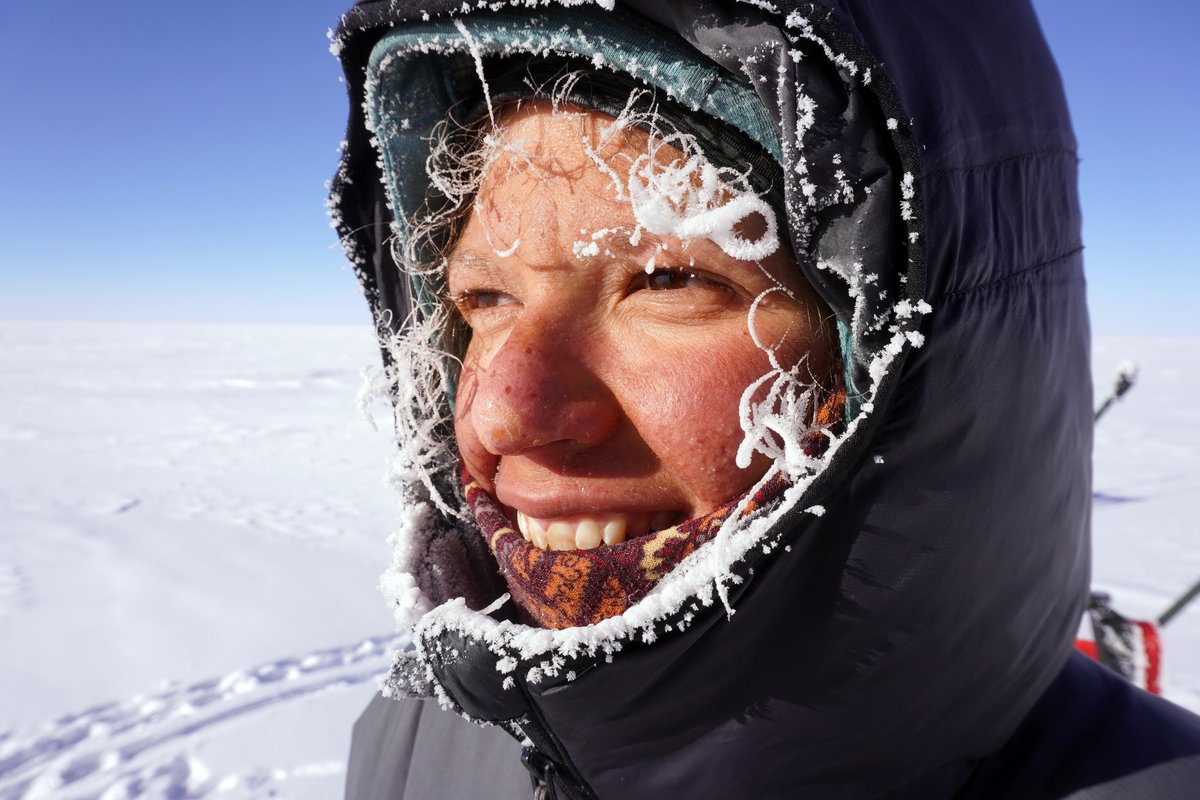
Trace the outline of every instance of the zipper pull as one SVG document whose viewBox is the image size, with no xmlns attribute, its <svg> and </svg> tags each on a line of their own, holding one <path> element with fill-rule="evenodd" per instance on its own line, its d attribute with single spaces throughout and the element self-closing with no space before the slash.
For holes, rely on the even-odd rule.
<svg viewBox="0 0 1200 800">
<path fill-rule="evenodd" d="M 530 773 L 534 791 L 533 800 L 557 800 L 557 794 L 552 777 L 555 771 L 554 763 L 542 753 L 531 746 L 522 749 L 521 762 Z"/>
</svg>

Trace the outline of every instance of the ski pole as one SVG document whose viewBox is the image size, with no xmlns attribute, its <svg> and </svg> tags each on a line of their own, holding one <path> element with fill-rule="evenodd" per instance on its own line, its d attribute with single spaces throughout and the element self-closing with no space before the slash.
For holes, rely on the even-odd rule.
<svg viewBox="0 0 1200 800">
<path fill-rule="evenodd" d="M 1113 390 L 1095 412 L 1094 421 L 1098 421 L 1101 416 L 1136 383 L 1138 369 L 1135 363 L 1128 362 L 1119 366 Z"/>
<path fill-rule="evenodd" d="M 1157 622 L 1158 626 L 1164 626 L 1185 607 L 1200 594 L 1200 579 L 1192 587 L 1175 601 L 1163 614 L 1158 617 Z"/>
</svg>

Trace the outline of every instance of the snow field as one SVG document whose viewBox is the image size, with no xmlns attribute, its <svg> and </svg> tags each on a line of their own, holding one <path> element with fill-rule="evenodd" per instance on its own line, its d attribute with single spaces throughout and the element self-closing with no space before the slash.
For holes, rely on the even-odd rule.
<svg viewBox="0 0 1200 800">
<path fill-rule="evenodd" d="M 362 367 L 377 359 L 370 329 L 109 324 L 0 323 L 0 671 L 0 732 L 0 790 L 0 797 L 260 797 L 277 790 L 292 798 L 340 797 L 350 728 L 386 667 L 392 621 L 375 586 L 389 553 L 384 540 L 396 517 L 392 493 L 381 483 L 390 448 L 385 436 L 373 433 L 354 407 Z"/>
<path fill-rule="evenodd" d="M 394 500 L 382 481 L 391 450 L 385 434 L 374 434 L 354 409 L 361 368 L 378 362 L 368 328 L 0 322 L 0 800 L 43 798 L 327 798 L 340 796 L 351 725 L 369 698 L 397 640 L 376 583 L 390 556 L 384 537 L 397 526 Z M 1197 340 L 1098 339 L 1093 350 L 1099 401 L 1123 360 L 1139 363 L 1139 382 L 1096 428 L 1094 585 L 1112 593 L 1118 611 L 1148 619 L 1160 613 L 1200 575 L 1196 509 L 1200 496 L 1200 415 Z M 1200 601 L 1164 628 L 1167 697 L 1200 712 Z"/>
</svg>

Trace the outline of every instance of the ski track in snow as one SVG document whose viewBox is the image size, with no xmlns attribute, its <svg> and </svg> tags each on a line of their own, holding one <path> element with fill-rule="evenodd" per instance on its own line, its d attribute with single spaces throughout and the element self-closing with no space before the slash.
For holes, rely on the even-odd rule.
<svg viewBox="0 0 1200 800">
<path fill-rule="evenodd" d="M 50 797 L 72 800 L 149 797 L 203 798 L 240 788 L 253 790 L 283 776 L 280 769 L 264 775 L 230 776 L 217 781 L 197 759 L 179 750 L 194 733 L 319 693 L 378 680 L 387 671 L 390 653 L 404 642 L 400 635 L 369 637 L 357 644 L 316 650 L 304 656 L 280 659 L 181 688 L 99 705 L 57 718 L 35 732 L 23 735 L 10 731 L 0 733 L 0 800 L 32 800 Z M 341 771 L 341 763 L 304 767 L 309 772 Z"/>
</svg>

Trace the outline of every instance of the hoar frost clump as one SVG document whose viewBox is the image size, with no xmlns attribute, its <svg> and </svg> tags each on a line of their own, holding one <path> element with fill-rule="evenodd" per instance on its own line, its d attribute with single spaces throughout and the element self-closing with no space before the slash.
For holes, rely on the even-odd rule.
<svg viewBox="0 0 1200 800">
<path fill-rule="evenodd" d="M 771 256 L 780 246 L 776 216 L 771 206 L 749 187 L 746 176 L 728 168 L 718 168 L 706 159 L 694 135 L 665 131 L 653 112 L 632 112 L 632 107 L 646 93 L 634 92 L 623 112 L 602 133 L 598 143 L 584 139 L 585 149 L 599 169 L 609 176 L 617 199 L 629 201 L 638 226 L 630 242 L 635 243 L 641 230 L 662 236 L 673 236 L 685 242 L 696 239 L 710 239 L 728 255 L 739 260 L 757 261 Z M 631 162 L 624 176 L 608 164 L 600 153 L 612 137 L 632 126 L 645 127 L 651 134 L 646 151 Z M 765 221 L 767 229 L 753 242 L 738 234 L 738 226 L 757 217 Z"/>
</svg>

